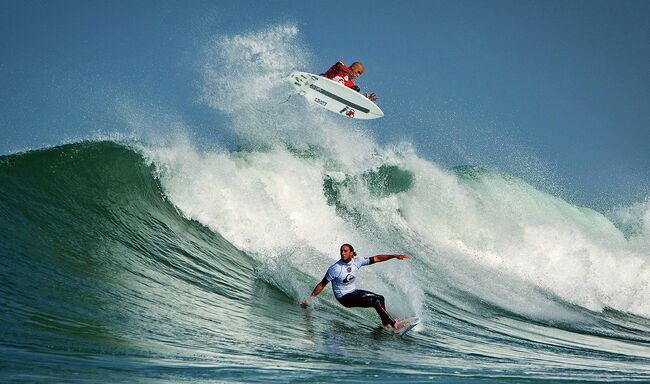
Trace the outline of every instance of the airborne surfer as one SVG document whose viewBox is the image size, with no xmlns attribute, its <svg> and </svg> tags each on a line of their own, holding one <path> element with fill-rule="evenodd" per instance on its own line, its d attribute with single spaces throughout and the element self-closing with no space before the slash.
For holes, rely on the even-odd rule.
<svg viewBox="0 0 650 384">
<path fill-rule="evenodd" d="M 337 300 L 345 307 L 362 307 L 366 308 L 371 307 L 375 309 L 380 317 L 384 327 L 397 329 L 401 328 L 404 324 L 390 316 L 385 307 L 384 297 L 368 291 L 357 289 L 355 282 L 356 276 L 361 267 L 396 258 L 400 260 L 409 258 L 409 256 L 400 254 L 388 255 L 378 255 L 370 257 L 355 257 L 356 253 L 352 245 L 348 244 L 343 244 L 340 248 L 340 260 L 330 266 L 322 280 L 318 283 L 309 297 L 301 302 L 301 305 L 306 305 L 318 295 L 331 280 L 333 292 Z"/>
<path fill-rule="evenodd" d="M 326 72 L 320 75 L 323 76 L 334 81 L 360 92 L 360 88 L 353 81 L 361 75 L 364 71 L 364 67 L 362 63 L 358 62 L 354 62 L 349 68 L 343 61 L 339 61 L 328 69 Z M 375 93 L 364 93 L 364 96 L 372 101 L 376 101 L 377 97 Z"/>
</svg>

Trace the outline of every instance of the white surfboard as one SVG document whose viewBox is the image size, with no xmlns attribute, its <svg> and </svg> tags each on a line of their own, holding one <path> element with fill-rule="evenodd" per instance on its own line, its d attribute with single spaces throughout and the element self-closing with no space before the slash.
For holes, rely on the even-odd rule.
<svg viewBox="0 0 650 384">
<path fill-rule="evenodd" d="M 307 98 L 311 102 L 331 111 L 347 117 L 358 119 L 377 119 L 385 115 L 377 105 L 360 93 L 350 88 L 324 77 L 305 72 L 293 72 L 290 76 L 291 81 L 300 94 Z"/>
<path fill-rule="evenodd" d="M 402 321 L 407 322 L 407 324 L 406 325 L 398 330 L 399 335 L 402 336 L 404 335 L 412 329 L 418 324 L 420 323 L 421 319 L 418 317 L 411 317 L 413 318 L 408 318 Z"/>
</svg>

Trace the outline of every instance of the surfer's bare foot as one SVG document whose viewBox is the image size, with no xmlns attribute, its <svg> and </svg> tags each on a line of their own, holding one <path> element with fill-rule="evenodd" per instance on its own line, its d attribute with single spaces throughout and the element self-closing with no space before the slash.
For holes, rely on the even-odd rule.
<svg viewBox="0 0 650 384">
<path fill-rule="evenodd" d="M 383 326 L 386 328 L 384 329 L 396 331 L 403 327 L 403 326 L 407 324 L 402 320 L 400 320 L 396 319 L 393 325 L 390 325 L 390 324 Z"/>
<path fill-rule="evenodd" d="M 395 320 L 394 324 L 388 324 L 384 325 L 384 328 L 387 330 L 395 330 L 399 329 L 397 327 L 399 320 L 395 319 Z"/>
</svg>

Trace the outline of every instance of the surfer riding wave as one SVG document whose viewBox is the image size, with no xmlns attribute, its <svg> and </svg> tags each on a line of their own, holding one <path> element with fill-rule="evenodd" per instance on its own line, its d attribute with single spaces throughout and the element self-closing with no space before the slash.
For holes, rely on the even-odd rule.
<svg viewBox="0 0 650 384">
<path fill-rule="evenodd" d="M 337 300 L 345 307 L 371 307 L 375 309 L 380 317 L 384 327 L 398 329 L 405 325 L 390 316 L 386 310 L 384 297 L 368 291 L 357 289 L 355 283 L 358 272 L 361 267 L 396 258 L 400 260 L 409 258 L 409 256 L 401 254 L 387 255 L 378 255 L 364 258 L 356 257 L 356 253 L 352 245 L 348 244 L 343 244 L 340 248 L 340 260 L 330 266 L 322 280 L 316 286 L 309 297 L 301 302 L 301 305 L 306 305 L 316 297 L 324 288 L 330 282 L 332 282 L 332 289 Z"/>
</svg>

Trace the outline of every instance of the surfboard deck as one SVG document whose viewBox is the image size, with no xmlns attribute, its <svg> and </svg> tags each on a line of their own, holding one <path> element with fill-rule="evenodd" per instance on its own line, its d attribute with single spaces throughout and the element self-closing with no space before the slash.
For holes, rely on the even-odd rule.
<svg viewBox="0 0 650 384">
<path fill-rule="evenodd" d="M 410 318 L 405 319 L 402 321 L 408 322 L 408 324 L 401 328 L 397 330 L 398 333 L 400 337 L 404 336 L 407 333 L 422 321 L 419 317 L 412 317 Z"/>
<path fill-rule="evenodd" d="M 306 72 L 294 72 L 289 76 L 292 83 L 299 93 L 312 103 L 338 114 L 356 119 L 376 119 L 384 116 L 383 111 L 374 103 L 363 95 L 354 90 L 327 78 Z"/>
</svg>

